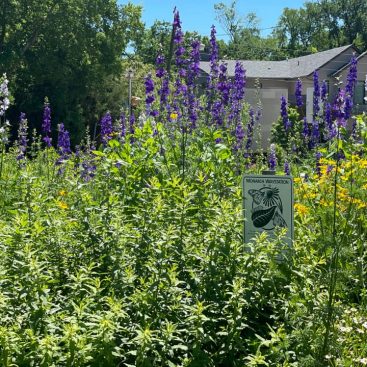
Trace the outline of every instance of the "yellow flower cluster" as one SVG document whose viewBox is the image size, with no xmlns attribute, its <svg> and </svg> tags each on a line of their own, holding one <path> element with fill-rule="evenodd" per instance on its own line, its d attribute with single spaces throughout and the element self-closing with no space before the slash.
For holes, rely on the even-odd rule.
<svg viewBox="0 0 367 367">
<path fill-rule="evenodd" d="M 295 203 L 294 206 L 295 211 L 300 215 L 302 216 L 309 213 L 309 208 L 304 205 L 300 203 Z"/>
</svg>

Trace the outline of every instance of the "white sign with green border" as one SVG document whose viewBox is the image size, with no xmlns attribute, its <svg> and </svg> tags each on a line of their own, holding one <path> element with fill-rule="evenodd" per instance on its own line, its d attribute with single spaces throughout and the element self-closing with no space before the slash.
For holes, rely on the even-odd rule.
<svg viewBox="0 0 367 367">
<path fill-rule="evenodd" d="M 293 180 L 291 176 L 261 175 L 244 175 L 242 183 L 243 201 L 243 206 L 245 218 L 244 231 L 244 239 L 246 244 L 258 234 L 266 231 L 270 237 L 274 237 L 277 227 L 286 228 L 285 241 L 291 246 L 294 235 L 294 225 L 293 220 L 294 216 L 293 209 Z"/>
</svg>

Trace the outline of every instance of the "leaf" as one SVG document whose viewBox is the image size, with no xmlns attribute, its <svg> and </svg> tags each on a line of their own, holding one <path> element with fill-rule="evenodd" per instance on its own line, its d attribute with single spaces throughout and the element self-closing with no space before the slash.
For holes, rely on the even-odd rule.
<svg viewBox="0 0 367 367">
<path fill-rule="evenodd" d="M 263 210 L 259 210 L 253 213 L 252 214 L 251 218 L 255 227 L 260 228 L 266 226 L 270 221 L 273 218 L 275 210 L 276 210 L 277 206 L 272 206 L 271 208 Z"/>
<path fill-rule="evenodd" d="M 104 157 L 106 156 L 105 153 L 97 150 L 92 151 L 93 154 L 100 157 Z"/>
</svg>

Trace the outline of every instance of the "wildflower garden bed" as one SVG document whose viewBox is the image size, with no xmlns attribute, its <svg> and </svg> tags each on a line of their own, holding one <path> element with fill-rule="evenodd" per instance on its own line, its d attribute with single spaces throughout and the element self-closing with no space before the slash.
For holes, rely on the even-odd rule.
<svg viewBox="0 0 367 367">
<path fill-rule="evenodd" d="M 366 170 L 367 116 L 356 116 L 352 135 L 344 127 L 347 110 L 343 104 L 350 94 L 341 91 L 328 122 L 320 111 L 313 123 L 305 123 L 302 119 L 290 121 L 286 106 L 275 130 L 287 138 L 270 153 L 270 166 L 282 174 L 293 174 L 295 189 L 295 241 L 281 262 L 277 256 L 284 246 L 281 229 L 277 239 L 269 239 L 264 233 L 248 244 L 243 243 L 243 225 L 241 178 L 243 173 L 259 173 L 269 165 L 267 152 L 254 154 L 252 143 L 260 126 L 260 114 L 244 104 L 244 71 L 238 63 L 234 83 L 226 79 L 225 66 L 220 67 L 215 57 L 215 39 L 212 32 L 212 72 L 207 94 L 198 98 L 194 80 L 197 76 L 198 42 L 189 53 L 190 63 L 181 63 L 182 48 L 176 48 L 177 76 L 169 82 L 159 57 L 157 78 L 146 77 L 146 117 L 137 120 L 123 116 L 115 123 L 108 113 L 101 122 L 100 144 L 96 145 L 87 138 L 72 154 L 68 133 L 60 124 L 57 148 L 51 146 L 52 107 L 45 105 L 42 139 L 28 134 L 26 116 L 21 115 L 18 142 L 10 146 L 6 139 L 5 113 L 2 117 L 0 191 L 0 365 L 8 366 L 362 366 L 367 364 L 366 260 L 367 226 L 366 209 L 367 191 Z M 180 45 L 180 22 L 176 12 L 176 44 Z M 2 106 L 6 97 L 6 84 L 3 79 Z"/>
</svg>

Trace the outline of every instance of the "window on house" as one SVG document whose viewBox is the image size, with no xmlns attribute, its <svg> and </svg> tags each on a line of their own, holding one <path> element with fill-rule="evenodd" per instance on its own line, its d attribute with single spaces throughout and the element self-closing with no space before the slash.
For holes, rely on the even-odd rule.
<svg viewBox="0 0 367 367">
<path fill-rule="evenodd" d="M 354 101 L 353 101 L 355 105 L 359 105 L 366 104 L 364 97 L 366 97 L 365 84 L 365 82 L 363 81 L 357 81 L 357 82 L 354 93 Z"/>
</svg>

